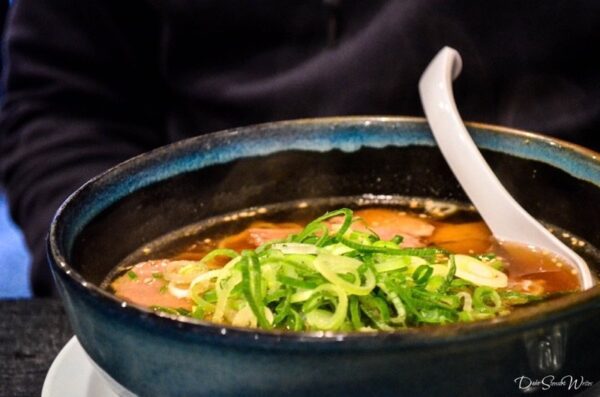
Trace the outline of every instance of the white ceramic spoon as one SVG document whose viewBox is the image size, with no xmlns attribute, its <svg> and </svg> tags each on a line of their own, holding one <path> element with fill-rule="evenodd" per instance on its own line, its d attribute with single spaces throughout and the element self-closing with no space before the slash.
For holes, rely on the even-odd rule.
<svg viewBox="0 0 600 397">
<path fill-rule="evenodd" d="M 461 73 L 462 61 L 459 52 L 449 47 L 444 47 L 431 62 L 421 77 L 419 84 L 420 95 L 427 119 L 440 149 L 451 169 L 469 198 L 476 208 L 496 238 L 501 241 L 511 241 L 533 246 L 550 251 L 560 256 L 577 269 L 582 288 L 587 289 L 594 285 L 593 277 L 585 261 L 546 229 L 519 205 L 501 184 L 477 148 L 466 128 L 458 112 L 453 95 L 452 82 Z"/>
</svg>

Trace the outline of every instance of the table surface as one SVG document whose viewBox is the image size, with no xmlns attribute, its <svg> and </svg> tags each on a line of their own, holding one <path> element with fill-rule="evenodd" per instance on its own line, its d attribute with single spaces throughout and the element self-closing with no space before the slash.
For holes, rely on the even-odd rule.
<svg viewBox="0 0 600 397">
<path fill-rule="evenodd" d="M 24 397 L 39 396 L 47 372 L 53 360 L 73 334 L 60 301 L 54 298 L 48 299 L 16 300 L 0 300 L 0 395 L 5 396 Z"/>
</svg>

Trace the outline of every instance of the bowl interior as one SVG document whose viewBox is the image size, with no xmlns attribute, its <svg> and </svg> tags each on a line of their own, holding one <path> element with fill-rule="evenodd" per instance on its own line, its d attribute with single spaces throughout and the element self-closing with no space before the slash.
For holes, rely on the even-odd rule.
<svg viewBox="0 0 600 397">
<path fill-rule="evenodd" d="M 434 143 L 427 125 L 423 120 L 352 118 L 274 123 L 200 137 L 165 147 L 122 164 L 84 186 L 62 208 L 53 225 L 59 255 L 87 281 L 98 285 L 113 267 L 138 248 L 183 227 L 217 215 L 248 208 L 295 200 L 360 195 L 397 195 L 463 201 L 467 199 Z M 489 163 L 511 194 L 536 218 L 566 230 L 600 248 L 600 214 L 594 207 L 600 200 L 600 175 L 598 161 L 589 154 L 564 144 L 534 135 L 474 124 L 470 129 Z M 600 264 L 584 248 L 582 253 L 597 274 Z"/>
</svg>

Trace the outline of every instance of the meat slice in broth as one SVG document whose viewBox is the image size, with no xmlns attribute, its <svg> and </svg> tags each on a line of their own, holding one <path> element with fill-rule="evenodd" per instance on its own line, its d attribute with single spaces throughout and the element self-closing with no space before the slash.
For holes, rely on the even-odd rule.
<svg viewBox="0 0 600 397">
<path fill-rule="evenodd" d="M 115 291 L 115 296 L 143 306 L 162 306 L 166 307 L 190 309 L 192 305 L 191 300 L 184 298 L 178 298 L 169 293 L 166 289 L 167 282 L 161 277 L 171 262 L 170 260 L 150 260 L 135 265 L 125 274 L 114 281 L 112 287 Z"/>
</svg>

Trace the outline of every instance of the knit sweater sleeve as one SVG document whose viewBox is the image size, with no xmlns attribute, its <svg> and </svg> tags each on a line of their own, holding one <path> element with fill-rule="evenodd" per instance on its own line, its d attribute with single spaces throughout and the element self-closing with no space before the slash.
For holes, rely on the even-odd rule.
<svg viewBox="0 0 600 397">
<path fill-rule="evenodd" d="M 139 1 L 99 0 L 80 1 L 76 0 L 18 0 L 10 11 L 4 38 L 6 56 L 3 74 L 5 94 L 0 115 L 0 177 L 9 198 L 12 217 L 23 229 L 33 259 L 31 279 L 34 295 L 49 295 L 52 291 L 52 283 L 45 257 L 45 239 L 52 216 L 62 201 L 89 178 L 119 162 L 163 143 L 163 124 L 160 76 L 158 62 L 159 25 L 153 9 Z"/>
</svg>

